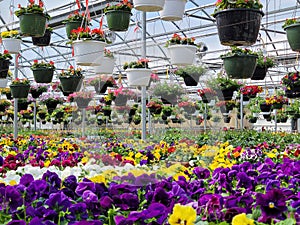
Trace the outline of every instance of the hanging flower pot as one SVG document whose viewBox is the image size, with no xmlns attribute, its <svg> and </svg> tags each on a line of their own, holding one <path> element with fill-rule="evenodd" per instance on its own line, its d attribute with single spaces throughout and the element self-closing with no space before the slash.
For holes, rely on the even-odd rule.
<svg viewBox="0 0 300 225">
<path fill-rule="evenodd" d="M 216 12 L 214 15 L 217 25 L 219 38 L 222 45 L 233 46 L 233 45 L 238 46 L 248 46 L 252 45 L 256 42 L 258 35 L 260 27 L 261 20 L 264 13 L 259 10 L 248 8 L 231 8 Z"/>
<path fill-rule="evenodd" d="M 149 83 L 151 74 L 151 70 L 146 68 L 129 68 L 125 70 L 126 72 L 128 82 L 129 86 L 147 86 Z"/>
<path fill-rule="evenodd" d="M 78 41 L 74 41 L 72 45 L 74 50 L 74 56 L 76 64 L 82 66 L 99 66 L 101 61 L 102 61 L 104 56 L 103 54 L 106 43 L 101 41 L 87 40 L 76 40 Z"/>
<path fill-rule="evenodd" d="M 68 38 L 70 38 L 71 34 L 71 31 L 74 30 L 78 29 L 79 27 L 84 28 L 89 25 L 89 20 L 85 15 L 84 13 L 80 14 L 77 10 L 73 12 L 62 22 L 65 24 L 66 24 L 66 33 Z"/>
<path fill-rule="evenodd" d="M 163 10 L 159 12 L 161 20 L 168 21 L 177 21 L 182 19 L 184 14 L 185 8 L 186 0 L 165 0 L 165 4 Z"/>
<path fill-rule="evenodd" d="M 164 6 L 165 2 L 165 0 L 133 0 L 133 4 L 135 9 L 140 11 L 149 12 L 154 12 L 162 10 Z"/>
<path fill-rule="evenodd" d="M 17 54 L 20 52 L 21 48 L 21 42 L 22 44 L 21 36 L 18 30 L 12 30 L 8 31 L 5 31 L 1 32 L 2 43 L 4 47 L 9 53 L 13 54 Z"/>
<path fill-rule="evenodd" d="M 256 66 L 256 67 L 253 74 L 251 78 L 251 80 L 264 80 L 266 76 L 268 70 L 267 67 L 260 67 Z"/>
<path fill-rule="evenodd" d="M 0 88 L 5 88 L 7 85 L 8 80 L 7 77 L 10 63 L 9 59 L 13 58 L 12 57 L 8 52 L 6 49 L 3 54 L 1 52 L 0 54 L 0 58 L 3 58 L 1 59 L 0 60 Z"/>
<path fill-rule="evenodd" d="M 76 30 L 78 27 L 82 27 L 84 28 L 86 27 L 85 24 L 82 24 L 82 21 L 67 21 L 69 22 L 65 22 L 66 26 L 66 33 L 68 38 L 70 37 L 71 33 L 72 30 Z"/>
<path fill-rule="evenodd" d="M 21 45 L 22 41 L 21 39 L 11 38 L 3 38 L 2 41 L 4 48 L 4 49 L 8 50 L 11 54 L 17 54 L 19 53 L 21 49 Z"/>
<path fill-rule="evenodd" d="M 60 79 L 61 87 L 62 91 L 66 93 L 72 93 L 78 91 L 78 88 L 79 90 L 81 86 L 84 78 L 81 72 L 81 70 L 80 68 L 74 69 L 71 65 L 70 68 L 68 70 L 64 71 L 58 75 L 59 81 Z"/>
<path fill-rule="evenodd" d="M 223 55 L 221 55 L 221 57 L 223 61 L 226 73 L 230 78 L 235 79 L 244 79 L 251 78 L 253 74 L 256 67 L 258 57 L 256 53 L 253 52 L 248 49 L 241 49 L 236 47 L 232 47 L 230 52 Z"/>
<path fill-rule="evenodd" d="M 29 92 L 30 86 L 29 84 L 24 84 L 20 83 L 18 84 L 11 84 L 10 87 L 11 93 L 14 99 L 15 98 L 27 98 Z"/>
<path fill-rule="evenodd" d="M 92 99 L 82 98 L 75 97 L 74 99 L 76 103 L 78 108 L 80 109 L 84 109 L 87 108 L 91 100 Z"/>
<path fill-rule="evenodd" d="M 25 110 L 28 108 L 29 102 L 27 102 L 27 98 L 23 99 L 18 99 L 18 105 L 17 103 L 18 111 Z"/>
<path fill-rule="evenodd" d="M 51 83 L 52 81 L 53 76 L 54 72 L 54 69 L 44 68 L 34 68 L 33 70 L 32 68 L 34 78 L 37 84 L 38 83 Z"/>
<path fill-rule="evenodd" d="M 50 45 L 51 37 L 52 29 L 48 28 L 47 27 L 44 35 L 45 36 L 39 37 L 32 37 L 32 41 L 33 45 L 42 47 L 44 46 L 48 46 Z"/>
<path fill-rule="evenodd" d="M 300 51 L 300 40 L 299 42 L 300 35 L 299 37 L 300 31 L 300 25 L 299 23 L 296 23 L 292 24 L 284 26 L 284 30 L 286 31 L 286 35 L 287 35 L 288 42 L 290 46 L 293 51 Z"/>
<path fill-rule="evenodd" d="M 205 70 L 202 66 L 198 65 L 187 65 L 189 66 L 182 67 L 175 71 L 175 74 L 180 76 L 181 78 L 182 76 L 187 87 L 188 86 L 197 86 L 197 85 L 199 81 L 200 76 L 204 74 Z"/>
<path fill-rule="evenodd" d="M 115 64 L 115 60 L 114 58 L 104 57 L 103 58 L 101 62 L 100 61 L 100 66 L 96 66 L 93 68 L 95 73 L 98 74 L 112 74 L 112 73 L 114 69 Z"/>
<path fill-rule="evenodd" d="M 118 4 L 112 4 L 114 5 L 106 4 L 108 5 L 104 8 L 104 12 L 106 16 L 107 24 L 109 30 L 114 31 L 127 31 L 130 21 L 132 6 L 133 5 L 129 2 L 127 1 L 123 1 Z"/>
<path fill-rule="evenodd" d="M 66 92 L 71 93 L 77 91 L 79 86 L 80 86 L 80 83 L 83 79 L 83 77 L 73 76 L 66 77 L 62 76 L 59 76 L 59 79 L 61 83 L 63 91 Z"/>
<path fill-rule="evenodd" d="M 23 36 L 40 37 L 44 36 L 45 31 L 46 27 L 47 18 L 46 15 L 39 13 L 26 13 L 19 16 L 20 24 L 20 29 Z"/>
<path fill-rule="evenodd" d="M 197 47 L 193 45 L 171 45 L 168 47 L 170 58 L 171 64 L 176 65 L 189 65 L 193 64 L 196 54 Z"/>
</svg>

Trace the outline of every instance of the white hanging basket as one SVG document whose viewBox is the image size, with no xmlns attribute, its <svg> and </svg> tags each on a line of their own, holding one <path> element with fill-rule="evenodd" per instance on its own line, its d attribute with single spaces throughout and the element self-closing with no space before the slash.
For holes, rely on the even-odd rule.
<svg viewBox="0 0 300 225">
<path fill-rule="evenodd" d="M 8 80 L 6 77 L 5 79 L 1 78 L 0 81 L 0 88 L 6 88 L 7 86 Z"/>
<path fill-rule="evenodd" d="M 129 86 L 146 86 L 149 84 L 151 73 L 152 73 L 150 69 L 142 68 L 130 68 L 125 70 L 127 75 L 127 78 Z"/>
<path fill-rule="evenodd" d="M 171 45 L 169 47 L 168 46 L 171 63 L 171 64 L 178 65 L 189 65 L 193 64 L 196 54 L 197 47 L 193 45 Z"/>
<path fill-rule="evenodd" d="M 11 54 L 17 54 L 19 53 L 21 49 L 21 45 L 22 41 L 21 39 L 9 38 L 3 38 L 2 41 L 4 48 L 4 49 L 9 50 L 7 51 Z"/>
<path fill-rule="evenodd" d="M 101 41 L 87 40 L 77 40 L 73 42 L 73 44 L 74 56 L 76 64 L 82 66 L 99 66 L 101 62 L 104 57 L 104 49 L 106 45 L 106 43 Z"/>
<path fill-rule="evenodd" d="M 94 72 L 97 74 L 111 74 L 113 71 L 115 63 L 115 59 L 114 58 L 104 57 L 100 63 L 100 66 L 95 66 L 94 68 Z"/>
<path fill-rule="evenodd" d="M 186 0 L 165 0 L 165 4 L 163 10 L 159 12 L 161 20 L 170 21 L 177 21 L 182 19 L 184 14 L 185 8 Z"/>
<path fill-rule="evenodd" d="M 133 4 L 135 9 L 140 11 L 149 12 L 153 12 L 162 10 L 164 6 L 165 2 L 165 0 L 133 0 Z"/>
</svg>

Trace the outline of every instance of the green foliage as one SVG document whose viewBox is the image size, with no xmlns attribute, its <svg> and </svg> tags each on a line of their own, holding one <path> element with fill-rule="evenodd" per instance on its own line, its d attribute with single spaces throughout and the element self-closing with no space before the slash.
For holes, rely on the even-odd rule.
<svg viewBox="0 0 300 225">
<path fill-rule="evenodd" d="M 258 10 L 262 8 L 263 6 L 260 2 L 259 0 L 238 0 L 234 1 L 230 0 L 218 0 L 215 5 L 216 5 L 216 7 L 214 13 L 227 9 L 236 8 L 243 8 L 256 9 Z"/>
<path fill-rule="evenodd" d="M 213 78 L 207 81 L 207 85 L 211 88 L 215 90 L 222 90 L 231 88 L 237 90 L 241 87 L 243 86 L 243 84 L 237 81 L 224 76 L 220 76 L 220 75 L 215 78 Z"/>
<path fill-rule="evenodd" d="M 181 77 L 191 76 L 196 75 L 200 76 L 204 74 L 206 70 L 205 69 L 203 66 L 199 65 L 187 65 L 189 66 L 182 67 L 176 70 L 175 73 L 175 74 L 180 76 Z"/>
</svg>

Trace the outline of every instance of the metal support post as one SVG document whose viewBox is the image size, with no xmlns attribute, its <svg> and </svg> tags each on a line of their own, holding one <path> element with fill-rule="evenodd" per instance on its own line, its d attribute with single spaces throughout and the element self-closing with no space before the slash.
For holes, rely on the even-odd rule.
<svg viewBox="0 0 300 225">
<path fill-rule="evenodd" d="M 142 86 L 142 123 L 142 140 L 146 140 L 146 86 Z M 146 58 L 146 12 L 143 12 L 142 15 L 142 47 L 141 51 L 142 58 Z"/>
<path fill-rule="evenodd" d="M 18 99 L 16 98 L 14 98 L 14 139 L 17 139 L 18 135 Z M 14 72 L 14 78 L 17 79 L 18 77 L 18 68 L 17 70 L 18 64 L 18 58 L 16 54 L 15 55 L 15 63 L 14 67 L 15 65 Z"/>
</svg>

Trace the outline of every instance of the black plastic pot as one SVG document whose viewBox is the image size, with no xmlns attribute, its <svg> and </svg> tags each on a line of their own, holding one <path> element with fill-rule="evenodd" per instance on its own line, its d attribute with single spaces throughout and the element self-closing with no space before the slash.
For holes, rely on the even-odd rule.
<svg viewBox="0 0 300 225">
<path fill-rule="evenodd" d="M 6 78 L 8 73 L 10 62 L 9 60 L 0 60 L 0 78 Z"/>
<path fill-rule="evenodd" d="M 47 28 L 44 35 L 45 36 L 39 37 L 32 37 L 32 41 L 33 45 L 42 47 L 44 46 L 48 46 L 50 45 L 51 37 L 51 33 Z"/>
<path fill-rule="evenodd" d="M 219 99 L 221 98 L 222 100 L 222 97 L 225 101 L 230 100 L 232 99 L 233 95 L 233 94 L 236 89 L 230 88 L 229 89 L 225 89 L 221 91 L 221 94 L 223 95 L 219 96 L 219 92 L 218 95 Z"/>
<path fill-rule="evenodd" d="M 195 75 L 193 76 L 187 75 L 184 77 L 184 81 L 186 86 L 197 86 L 197 83 L 198 85 L 200 75 Z"/>
<path fill-rule="evenodd" d="M 261 111 L 264 112 L 270 112 L 271 111 L 272 105 L 268 105 L 265 103 L 261 103 L 260 106 Z"/>
<path fill-rule="evenodd" d="M 248 46 L 252 45 L 256 42 L 258 35 L 260 27 L 261 20 L 264 13 L 259 10 L 243 8 L 236 8 L 230 9 L 223 10 L 214 14 L 216 20 L 218 31 L 220 41 L 222 45 L 231 46 L 235 45 L 236 46 Z"/>
<path fill-rule="evenodd" d="M 267 70 L 267 67 L 260 67 L 256 66 L 256 67 L 253 74 L 251 78 L 251 80 L 264 80 L 266 76 L 268 68 Z"/>
</svg>

